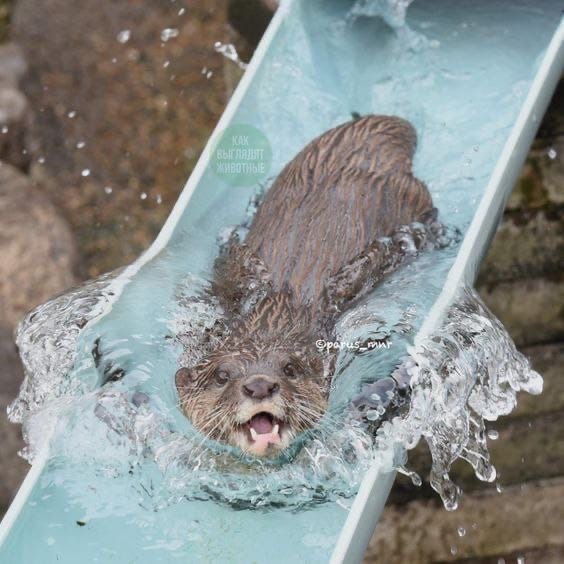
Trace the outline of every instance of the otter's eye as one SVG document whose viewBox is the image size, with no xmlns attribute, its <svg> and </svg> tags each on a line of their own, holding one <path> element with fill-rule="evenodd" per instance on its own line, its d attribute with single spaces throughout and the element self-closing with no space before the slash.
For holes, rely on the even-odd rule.
<svg viewBox="0 0 564 564">
<path fill-rule="evenodd" d="M 283 370 L 284 374 L 289 378 L 295 378 L 296 376 L 296 370 L 293 364 L 292 363 L 288 363 L 284 366 Z"/>
<path fill-rule="evenodd" d="M 227 371 L 223 370 L 217 370 L 215 374 L 215 382 L 220 386 L 222 386 L 226 384 L 229 380 L 230 375 Z"/>
</svg>

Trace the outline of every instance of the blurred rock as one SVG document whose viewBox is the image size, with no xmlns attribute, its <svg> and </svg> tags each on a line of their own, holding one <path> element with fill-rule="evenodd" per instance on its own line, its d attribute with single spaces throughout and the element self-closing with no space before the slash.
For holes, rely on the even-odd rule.
<svg viewBox="0 0 564 564">
<path fill-rule="evenodd" d="M 7 509 L 10 504 L 26 474 L 29 469 L 29 464 L 16 453 L 24 446 L 19 425 L 14 425 L 7 420 L 6 409 L 13 399 L 11 395 L 0 394 L 0 443 L 2 446 L 0 453 L 0 515 Z"/>
<path fill-rule="evenodd" d="M 5 41 L 9 33 L 11 14 L 12 9 L 14 0 L 0 0 L 0 41 Z"/>
<path fill-rule="evenodd" d="M 16 491 L 28 468 L 27 463 L 16 455 L 23 445 L 19 426 L 7 422 L 6 408 L 16 395 L 23 376 L 22 370 L 13 339 L 13 332 L 16 324 L 27 311 L 75 283 L 73 268 L 75 254 L 73 241 L 68 227 L 45 197 L 33 187 L 30 179 L 8 164 L 0 162 L 0 271 L 0 363 L 0 474 L 0 511 L 6 508 Z"/>
<path fill-rule="evenodd" d="M 0 263 L 0 318 L 6 326 L 13 328 L 19 319 L 29 310 L 75 283 L 73 268 L 75 256 L 74 244 L 68 227 L 47 199 L 33 187 L 30 179 L 6 163 L 0 163 L 0 255 L 3 259 Z"/>
<path fill-rule="evenodd" d="M 11 164 L 23 170 L 29 165 L 30 158 L 27 140 L 27 133 L 30 122 L 30 109 L 26 98 L 22 92 L 18 89 L 20 81 L 26 72 L 27 66 L 21 49 L 13 43 L 0 45 L 0 160 Z"/>
<path fill-rule="evenodd" d="M 521 352 L 528 357 L 534 369 L 542 375 L 544 382 L 542 395 L 538 396 L 533 396 L 526 393 L 521 393 L 518 398 L 518 404 L 516 410 L 512 412 L 510 417 L 527 417 L 559 411 L 564 411 L 564 341 L 551 344 L 522 348 Z"/>
<path fill-rule="evenodd" d="M 564 168 L 562 164 L 564 160 L 564 137 L 549 140 L 542 145 L 537 141 L 537 148 L 533 148 L 529 153 L 520 178 L 508 201 L 507 207 L 508 211 L 528 209 L 537 209 L 551 205 L 564 203 Z"/>
<path fill-rule="evenodd" d="M 18 0 L 14 8 L 12 35 L 22 46 L 30 69 L 21 85 L 35 112 L 31 132 L 33 159 L 32 171 L 51 180 L 41 187 L 64 215 L 74 234 L 80 256 L 79 273 L 82 278 L 89 278 L 132 261 L 152 242 L 175 202 L 224 107 L 233 84 L 226 86 L 223 73 L 225 65 L 236 66 L 214 50 L 214 42 L 236 43 L 237 36 L 226 23 L 227 0 L 185 3 L 149 0 L 118 2 L 87 0 L 73 3 L 70 10 L 68 0 Z M 163 41 L 160 34 L 167 28 L 179 30 L 176 37 Z"/>
<path fill-rule="evenodd" d="M 228 7 L 228 18 L 230 23 L 249 43 L 254 48 L 258 44 L 272 17 L 278 6 L 278 0 L 230 0 Z"/>
<path fill-rule="evenodd" d="M 459 564 L 508 564 L 513 563 L 522 564 L 562 564 L 564 561 L 564 545 L 548 546 L 538 548 L 529 548 L 510 553 L 505 552 L 483 557 L 479 556 L 465 558 L 455 561 Z M 441 564 L 447 561 L 440 561 L 435 564 Z"/>
<path fill-rule="evenodd" d="M 477 287 L 487 287 L 495 284 L 519 279 L 545 277 L 564 271 L 564 206 L 558 206 L 553 209 L 530 212 L 512 213 L 506 215 L 497 232 L 487 256 L 481 268 Z"/>
<path fill-rule="evenodd" d="M 13 43 L 0 44 L 0 87 L 8 87 L 17 88 L 20 82 L 27 70 L 27 64 L 22 49 L 17 45 Z"/>
<path fill-rule="evenodd" d="M 366 554 L 365 563 L 395 563 L 426 564 L 434 562 L 452 562 L 479 556 L 483 557 L 506 553 L 517 553 L 537 547 L 547 547 L 562 544 L 562 524 L 564 520 L 564 505 L 561 501 L 564 495 L 564 483 L 559 479 L 536 484 L 520 485 L 505 489 L 499 494 L 495 489 L 462 498 L 458 510 L 449 513 L 436 499 L 415 501 L 399 506 L 387 505 Z"/>
<path fill-rule="evenodd" d="M 1 446 L 0 453 L 0 513 L 9 505 L 29 467 L 27 463 L 16 454 L 24 446 L 19 426 L 11 424 L 7 419 L 6 408 L 16 395 L 20 384 L 23 378 L 23 374 L 19 358 L 13 340 L 13 336 L 11 328 L 0 326 L 0 441 Z"/>
<path fill-rule="evenodd" d="M 30 158 L 26 141 L 29 122 L 29 109 L 26 97 L 18 90 L 12 87 L 4 87 L 0 86 L 0 160 L 8 163 L 20 169 L 25 170 L 29 164 Z"/>
<path fill-rule="evenodd" d="M 487 305 L 502 322 L 508 330 L 518 347 L 536 344 L 564 341 L 564 270 L 543 278 L 522 279 L 479 287 L 479 293 Z"/>
<path fill-rule="evenodd" d="M 0 378 L 0 396 L 6 395 L 7 396 L 15 397 L 17 393 L 23 377 L 23 370 L 14 340 L 13 329 L 4 325 L 0 325 L 0 357 L 1 361 Z"/>
</svg>

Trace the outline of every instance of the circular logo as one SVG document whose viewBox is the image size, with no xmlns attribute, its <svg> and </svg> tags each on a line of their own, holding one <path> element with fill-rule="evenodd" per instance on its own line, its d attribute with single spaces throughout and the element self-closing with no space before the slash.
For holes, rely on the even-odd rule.
<svg viewBox="0 0 564 564">
<path fill-rule="evenodd" d="M 212 154 L 211 158 L 212 168 L 216 175 L 230 185 L 235 186 L 248 186 L 258 183 L 268 175 L 272 162 L 272 150 L 268 139 L 260 130 L 253 126 L 244 124 L 235 124 L 225 129 L 212 149 Z"/>
</svg>

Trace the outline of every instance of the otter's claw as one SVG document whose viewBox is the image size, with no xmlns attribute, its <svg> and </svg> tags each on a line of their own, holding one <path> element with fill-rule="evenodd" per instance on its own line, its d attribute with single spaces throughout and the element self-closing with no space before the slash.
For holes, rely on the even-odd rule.
<svg viewBox="0 0 564 564">
<path fill-rule="evenodd" d="M 417 365 L 411 358 L 407 357 L 389 376 L 363 386 L 359 394 L 354 397 L 351 403 L 352 412 L 355 419 L 371 423 L 382 420 L 386 416 L 394 412 L 405 404 L 410 388 L 410 383 Z"/>
</svg>

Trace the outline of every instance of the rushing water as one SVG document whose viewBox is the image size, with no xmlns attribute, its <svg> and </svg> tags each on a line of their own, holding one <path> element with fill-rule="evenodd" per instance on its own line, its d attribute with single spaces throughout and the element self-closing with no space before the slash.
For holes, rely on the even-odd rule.
<svg viewBox="0 0 564 564">
<path fill-rule="evenodd" d="M 519 389 L 539 393 L 542 381 L 515 348 L 506 331 L 470 289 L 463 289 L 435 334 L 414 350 L 414 337 L 439 294 L 460 245 L 427 252 L 385 280 L 364 302 L 340 320 L 338 331 L 341 341 L 386 340 L 390 347 L 357 353 L 346 349 L 340 353 L 327 416 L 317 431 L 301 439 L 287 458 L 268 463 L 243 457 L 232 449 L 202 439 L 180 412 L 173 377 L 182 354 L 197 354 L 197 335 L 216 324 L 222 312 L 202 297 L 226 227 L 249 220 L 256 186 L 234 188 L 207 170 L 163 251 L 138 269 L 96 280 L 35 310 L 20 326 L 17 338 L 27 374 L 21 393 L 10 409 L 10 418 L 23 423 L 28 446 L 23 454 L 31 459 L 49 442 L 49 462 L 22 519 L 29 534 L 49 535 L 48 547 L 67 545 L 83 549 L 75 527 L 87 523 L 95 531 L 88 547 L 95 562 L 100 535 L 114 555 L 124 548 L 135 561 L 168 562 L 168 557 L 210 560 L 253 560 L 288 561 L 305 552 L 311 561 L 325 561 L 367 467 L 379 462 L 382 471 L 406 465 L 405 453 L 423 438 L 429 444 L 433 458 L 430 481 L 450 509 L 456 506 L 458 493 L 447 473 L 456 458 L 467 459 L 480 479 L 492 480 L 495 475 L 487 454 L 484 423 L 512 410 Z M 443 220 L 465 234 L 555 25 L 559 2 L 547 2 L 543 11 L 531 2 L 416 2 L 409 8 L 408 29 L 403 20 L 409 2 L 352 2 L 311 0 L 294 4 L 235 116 L 235 122 L 253 124 L 272 142 L 272 176 L 315 135 L 350 118 L 350 112 L 396 114 L 411 120 L 420 135 L 414 173 L 427 183 Z M 369 10 L 385 4 L 384 19 L 395 27 L 393 32 Z M 243 542 L 251 527 L 257 543 Z"/>
</svg>

